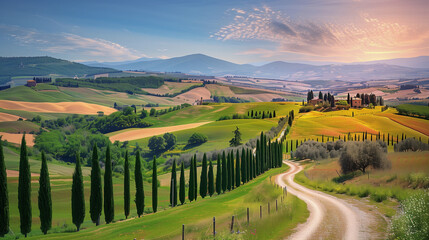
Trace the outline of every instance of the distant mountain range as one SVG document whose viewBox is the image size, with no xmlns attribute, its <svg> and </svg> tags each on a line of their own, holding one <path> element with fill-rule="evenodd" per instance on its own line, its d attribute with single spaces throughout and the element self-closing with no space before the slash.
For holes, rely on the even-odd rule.
<svg viewBox="0 0 429 240">
<path fill-rule="evenodd" d="M 82 64 L 93 67 L 103 67 L 114 68 L 118 68 L 118 66 L 130 64 L 138 62 L 147 61 L 159 60 L 161 58 L 151 58 L 144 57 L 134 60 L 125 61 L 115 62 L 101 62 L 95 61 L 81 62 L 81 64 Z"/>
<path fill-rule="evenodd" d="M 409 59 L 395 59 L 379 61 L 348 64 L 340 64 L 316 65 L 278 61 L 257 66 L 249 64 L 237 64 L 205 55 L 201 54 L 192 54 L 187 56 L 164 59 L 151 60 L 146 58 L 127 62 L 117 62 L 109 66 L 122 70 L 137 70 L 167 72 L 179 72 L 191 74 L 212 75 L 218 76 L 233 75 L 291 80 L 332 80 L 363 81 L 377 79 L 420 78 L 423 77 L 429 77 L 429 57 L 421 57 Z M 110 65 L 98 65 L 101 66 L 108 66 Z"/>
<path fill-rule="evenodd" d="M 76 75 L 78 76 L 91 75 L 102 73 L 117 72 L 116 69 L 109 68 L 91 67 L 83 64 L 72 62 L 65 60 L 53 58 L 51 57 L 44 56 L 40 57 L 0 57 L 0 85 L 4 83 L 9 81 L 11 77 L 20 76 L 45 76 L 51 74 L 56 74 L 64 76 L 70 76 L 72 77 Z"/>
</svg>

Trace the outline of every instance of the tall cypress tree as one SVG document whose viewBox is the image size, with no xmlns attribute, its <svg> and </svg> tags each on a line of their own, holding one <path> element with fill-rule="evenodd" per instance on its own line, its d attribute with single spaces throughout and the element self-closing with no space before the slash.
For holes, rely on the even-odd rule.
<svg viewBox="0 0 429 240">
<path fill-rule="evenodd" d="M 138 151 L 136 152 L 135 169 L 135 181 L 136 191 L 135 200 L 138 217 L 139 217 L 143 214 L 145 205 L 144 200 L 145 196 L 144 193 L 144 189 L 142 171 L 141 167 L 140 152 Z"/>
<path fill-rule="evenodd" d="M 18 199 L 18 206 L 20 214 L 20 227 L 21 233 L 27 237 L 27 235 L 31 230 L 32 219 L 31 200 L 31 178 L 30 167 L 28 162 L 28 158 L 26 145 L 25 134 L 24 134 L 22 139 L 21 146 L 20 158 L 19 171 Z"/>
<path fill-rule="evenodd" d="M 197 200 L 198 194 L 198 190 L 197 173 L 197 158 L 195 153 L 194 158 L 194 166 L 193 164 L 194 170 L 194 176 L 193 174 L 194 180 L 194 200 Z"/>
<path fill-rule="evenodd" d="M 40 215 L 40 221 L 41 223 L 40 228 L 43 233 L 47 235 L 47 231 L 51 229 L 52 223 L 52 208 L 51 191 L 49 174 L 47 162 L 44 152 L 42 150 L 42 163 L 39 180 L 38 204 Z"/>
<path fill-rule="evenodd" d="M 231 171 L 230 169 L 231 173 L 231 188 L 234 189 L 235 185 L 235 176 L 234 161 L 234 154 L 232 150 L 230 154 L 230 159 L 231 163 L 230 165 Z"/>
<path fill-rule="evenodd" d="M 9 232 L 9 203 L 8 199 L 7 178 L 6 167 L 5 165 L 3 149 L 1 138 L 1 135 L 0 137 L 0 237 L 2 237 Z"/>
<path fill-rule="evenodd" d="M 208 191 L 210 198 L 214 193 L 215 192 L 214 185 L 214 178 L 213 165 L 211 159 L 209 163 L 208 178 Z"/>
<path fill-rule="evenodd" d="M 231 153 L 228 153 L 227 156 L 227 177 L 228 181 L 226 182 L 228 182 L 227 187 L 228 191 L 231 191 L 231 184 L 232 186 L 231 181 L 232 183 L 231 174 Z"/>
<path fill-rule="evenodd" d="M 246 180 L 247 182 L 250 181 L 250 169 L 251 161 L 249 160 L 251 160 L 250 156 L 251 158 L 250 154 L 251 156 L 251 151 L 250 148 L 247 152 L 246 157 L 247 160 L 246 161 L 247 166 L 246 167 Z"/>
<path fill-rule="evenodd" d="M 72 221 L 75 225 L 78 232 L 80 229 L 80 227 L 84 220 L 85 216 L 85 205 L 84 190 L 83 177 L 81 167 L 81 163 L 79 155 L 79 153 L 76 153 L 76 163 L 75 170 L 73 174 L 72 193 L 72 200 L 71 198 L 72 206 Z"/>
<path fill-rule="evenodd" d="M 158 212 L 157 211 L 158 199 L 158 189 L 157 172 L 157 168 L 156 159 L 155 155 L 153 159 L 152 176 L 152 208 L 154 213 Z"/>
<path fill-rule="evenodd" d="M 217 162 L 217 166 L 216 181 L 216 191 L 218 195 L 222 192 L 222 169 L 220 155 L 218 154 Z"/>
<path fill-rule="evenodd" d="M 173 207 L 177 205 L 177 179 L 176 166 L 176 162 L 174 159 L 173 161 L 171 173 L 170 190 L 170 205 Z"/>
<path fill-rule="evenodd" d="M 107 224 L 108 224 L 113 221 L 114 217 L 114 202 L 113 193 L 112 172 L 112 164 L 110 150 L 110 146 L 108 143 L 106 150 L 105 172 L 104 177 L 104 210 L 105 220 Z"/>
<path fill-rule="evenodd" d="M 204 153 L 202 162 L 202 166 L 200 178 L 200 195 L 203 199 L 205 197 L 207 193 L 208 182 L 207 176 L 208 178 L 207 167 L 207 158 L 205 153 Z"/>
<path fill-rule="evenodd" d="M 235 171 L 236 169 L 235 179 L 236 177 L 235 181 L 236 187 L 239 187 L 241 183 L 241 178 L 240 171 L 241 173 L 240 169 L 241 171 L 240 160 L 239 152 L 237 149 L 236 156 L 236 166 Z"/>
<path fill-rule="evenodd" d="M 94 145 L 93 150 L 92 160 L 91 179 L 91 184 L 90 207 L 90 214 L 92 222 L 96 223 L 97 227 L 100 223 L 100 219 L 102 208 L 102 195 L 101 172 L 99 163 L 97 145 Z"/>
<path fill-rule="evenodd" d="M 249 160 L 249 180 L 252 180 L 253 178 L 253 174 L 254 170 L 253 169 L 253 165 L 252 150 L 250 150 L 252 149 L 248 150 Z"/>
<path fill-rule="evenodd" d="M 125 154 L 124 173 L 124 211 L 126 220 L 130 213 L 130 178 L 129 165 L 128 152 L 127 150 Z"/>
<path fill-rule="evenodd" d="M 181 166 L 180 183 L 179 195 L 179 199 L 182 205 L 184 204 L 185 200 L 185 180 L 184 165 L 184 161 L 182 161 Z"/>
<path fill-rule="evenodd" d="M 190 170 L 188 188 L 188 198 L 191 203 L 194 199 L 194 171 L 193 164 L 194 160 L 192 156 L 190 163 Z"/>
<path fill-rule="evenodd" d="M 227 189 L 228 183 L 228 175 L 226 159 L 225 152 L 223 152 L 222 157 L 222 189 L 224 193 Z"/>
</svg>

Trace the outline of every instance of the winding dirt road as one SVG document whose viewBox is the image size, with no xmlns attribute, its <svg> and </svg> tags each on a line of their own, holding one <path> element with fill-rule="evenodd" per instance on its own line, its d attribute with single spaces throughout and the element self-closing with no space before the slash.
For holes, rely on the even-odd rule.
<svg viewBox="0 0 429 240">
<path fill-rule="evenodd" d="M 298 226 L 295 232 L 288 238 L 293 240 L 310 239 L 344 239 L 348 240 L 363 239 L 378 239 L 380 234 L 374 234 L 373 229 L 369 226 L 374 223 L 374 217 L 367 212 L 362 210 L 354 204 L 349 202 L 324 193 L 306 188 L 293 181 L 295 175 L 304 168 L 295 163 L 288 161 L 283 162 L 291 167 L 288 172 L 278 175 L 276 182 L 279 185 L 287 188 L 287 192 L 296 196 L 306 202 L 310 215 L 306 222 Z"/>
</svg>

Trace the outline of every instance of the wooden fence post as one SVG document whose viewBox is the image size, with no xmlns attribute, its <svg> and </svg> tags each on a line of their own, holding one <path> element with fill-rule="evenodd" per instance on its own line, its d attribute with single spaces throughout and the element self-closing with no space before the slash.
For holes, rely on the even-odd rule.
<svg viewBox="0 0 429 240">
<path fill-rule="evenodd" d="M 215 221 L 215 217 L 213 217 L 213 234 L 214 238 L 216 234 L 216 229 L 215 225 L 216 225 Z"/>
<path fill-rule="evenodd" d="M 182 224 L 182 240 L 185 240 L 185 226 L 186 225 Z"/>
<path fill-rule="evenodd" d="M 260 217 L 262 220 L 262 206 L 260 206 Z"/>
<path fill-rule="evenodd" d="M 276 213 L 278 210 L 278 200 L 276 198 Z"/>
<path fill-rule="evenodd" d="M 230 231 L 232 233 L 234 233 L 233 229 L 234 223 L 234 214 L 232 217 Z"/>
<path fill-rule="evenodd" d="M 249 208 L 247 208 L 247 223 L 249 226 L 249 219 L 250 221 L 249 216 Z"/>
<path fill-rule="evenodd" d="M 270 214 L 270 203 L 268 201 L 268 214 Z"/>
</svg>

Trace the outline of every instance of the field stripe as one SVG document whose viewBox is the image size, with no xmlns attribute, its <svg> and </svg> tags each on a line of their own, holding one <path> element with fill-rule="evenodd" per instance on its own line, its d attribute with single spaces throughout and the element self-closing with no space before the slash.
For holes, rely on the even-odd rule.
<svg viewBox="0 0 429 240">
<path fill-rule="evenodd" d="M 200 123 L 195 123 L 180 125 L 164 127 L 154 128 L 146 128 L 133 130 L 119 133 L 115 135 L 109 137 L 109 138 L 111 142 L 120 141 L 128 141 L 140 139 L 154 136 L 162 134 L 169 132 L 173 132 L 178 131 L 190 129 L 195 128 L 209 123 L 211 122 L 198 122 Z"/>
</svg>

